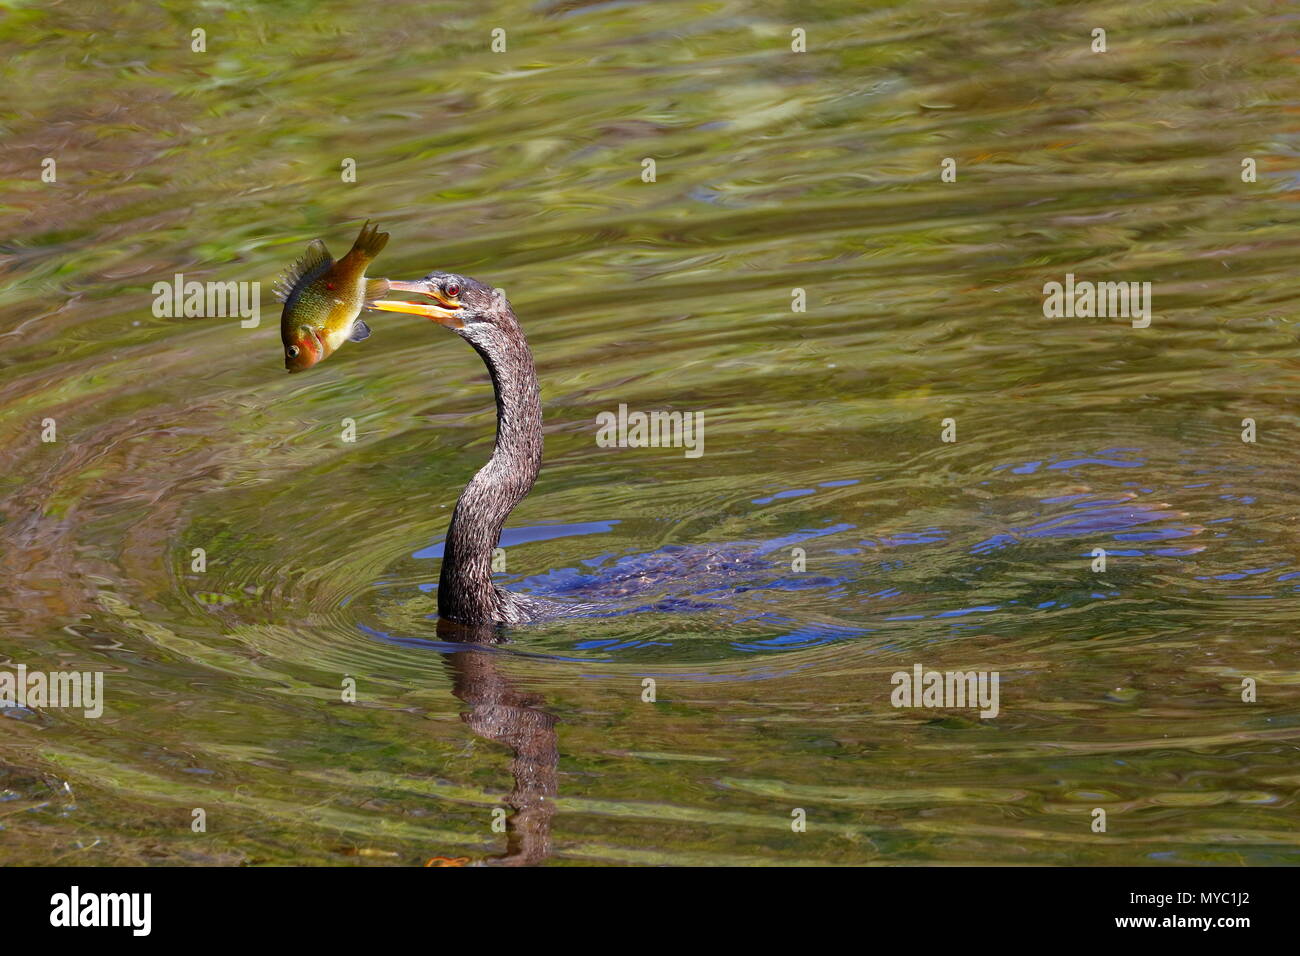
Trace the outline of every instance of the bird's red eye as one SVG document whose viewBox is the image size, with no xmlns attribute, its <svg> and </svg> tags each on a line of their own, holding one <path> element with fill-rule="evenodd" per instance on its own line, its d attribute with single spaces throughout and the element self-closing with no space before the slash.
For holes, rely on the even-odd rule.
<svg viewBox="0 0 1300 956">
<path fill-rule="evenodd" d="M 445 286 L 445 292 L 448 296 L 453 297 L 458 296 L 461 290 L 458 284 L 454 283 L 450 283 Z"/>
</svg>

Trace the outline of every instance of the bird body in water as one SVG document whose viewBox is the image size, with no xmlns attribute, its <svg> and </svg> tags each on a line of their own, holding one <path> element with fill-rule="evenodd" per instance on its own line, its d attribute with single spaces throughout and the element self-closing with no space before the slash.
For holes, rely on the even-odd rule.
<svg viewBox="0 0 1300 956">
<path fill-rule="evenodd" d="M 423 315 L 456 332 L 480 355 L 490 374 L 497 407 L 497 436 L 492 456 L 465 487 L 455 507 L 445 540 L 438 592 L 439 617 L 467 624 L 516 625 L 580 613 L 595 606 L 552 602 L 508 591 L 493 584 L 491 561 L 507 516 L 530 491 L 540 470 L 543 443 L 541 402 L 537 373 L 528 341 L 505 295 L 473 279 L 455 274 L 436 272 L 417 281 L 388 281 L 392 291 L 429 295 L 438 305 L 379 299 L 370 308 Z"/>
</svg>

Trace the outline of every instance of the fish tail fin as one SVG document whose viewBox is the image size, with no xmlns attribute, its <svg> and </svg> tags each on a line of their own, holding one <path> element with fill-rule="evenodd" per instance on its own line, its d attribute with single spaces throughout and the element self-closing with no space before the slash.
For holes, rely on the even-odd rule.
<svg viewBox="0 0 1300 956">
<path fill-rule="evenodd" d="M 378 226 L 367 220 L 363 226 L 347 257 L 368 262 L 377 257 L 389 240 L 389 234 L 378 232 Z"/>
<path fill-rule="evenodd" d="M 322 240 L 316 239 L 310 242 L 305 253 L 292 265 L 281 273 L 274 286 L 273 290 L 278 300 L 282 302 L 286 301 L 305 277 L 322 271 L 333 264 L 333 260 L 327 248 Z"/>
<path fill-rule="evenodd" d="M 388 279 L 379 278 L 375 279 L 367 279 L 364 296 L 365 305 L 368 307 L 376 301 L 384 298 L 390 291 L 390 285 Z"/>
</svg>

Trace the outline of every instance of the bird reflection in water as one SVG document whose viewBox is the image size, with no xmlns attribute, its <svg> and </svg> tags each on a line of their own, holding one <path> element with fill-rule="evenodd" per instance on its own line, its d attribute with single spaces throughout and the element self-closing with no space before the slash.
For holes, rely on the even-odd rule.
<svg viewBox="0 0 1300 956">
<path fill-rule="evenodd" d="M 466 625 L 444 619 L 438 621 L 439 640 L 467 645 L 467 649 L 446 654 L 444 659 L 452 680 L 452 694 L 470 708 L 460 716 L 476 735 L 505 744 L 514 753 L 509 767 L 515 784 L 505 802 L 513 810 L 506 822 L 506 854 L 482 860 L 483 864 L 520 866 L 541 863 L 551 851 L 551 825 L 558 788 L 558 749 L 555 717 L 544 710 L 545 702 L 541 695 L 522 691 L 498 668 L 498 655 L 482 648 L 469 646 L 500 643 L 501 632 L 492 625 Z M 434 857 L 426 866 L 450 866 L 470 864 L 467 858 Z"/>
</svg>

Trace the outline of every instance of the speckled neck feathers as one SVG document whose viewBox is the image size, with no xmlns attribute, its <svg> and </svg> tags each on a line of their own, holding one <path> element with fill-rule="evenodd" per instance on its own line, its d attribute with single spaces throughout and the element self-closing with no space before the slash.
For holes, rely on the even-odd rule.
<svg viewBox="0 0 1300 956">
<path fill-rule="evenodd" d="M 446 538 L 438 594 L 439 616 L 461 622 L 515 624 L 531 618 L 510 594 L 491 583 L 493 549 L 497 546 L 505 519 L 530 490 L 539 471 L 542 455 L 542 420 L 538 381 L 531 351 L 515 317 L 508 308 L 493 321 L 470 324 L 460 333 L 482 357 L 489 371 L 495 394 L 498 417 L 496 443 L 490 460 L 467 485 L 457 502 Z"/>
</svg>

